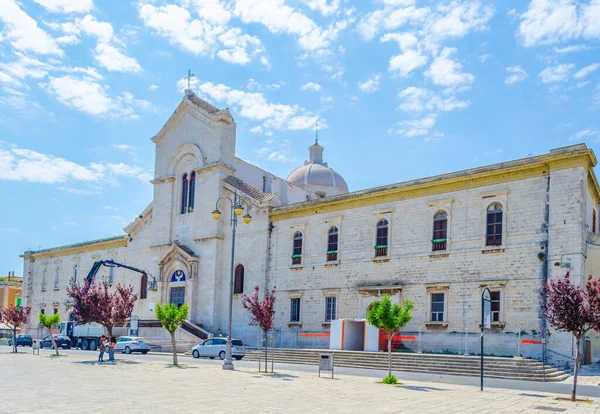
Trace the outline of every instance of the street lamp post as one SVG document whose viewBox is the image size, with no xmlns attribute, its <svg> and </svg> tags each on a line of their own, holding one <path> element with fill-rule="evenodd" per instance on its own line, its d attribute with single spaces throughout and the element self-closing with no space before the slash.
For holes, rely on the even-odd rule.
<svg viewBox="0 0 600 414">
<path fill-rule="evenodd" d="M 233 201 L 230 197 L 224 196 L 219 198 L 216 202 L 215 209 L 212 213 L 212 217 L 216 220 L 220 219 L 221 213 L 218 208 L 218 202 L 224 199 L 229 200 L 231 207 L 231 211 L 230 224 L 232 228 L 231 264 L 230 275 L 229 309 L 228 320 L 228 332 L 226 348 L 226 357 L 223 366 L 223 370 L 233 370 L 234 368 L 232 358 L 232 310 L 233 302 L 234 280 L 234 265 L 235 243 L 236 229 L 238 221 L 237 216 L 243 214 L 245 205 L 248 211 L 248 204 L 235 192 L 234 194 Z M 244 223 L 248 224 L 251 222 L 252 218 L 247 210 L 243 217 Z"/>
</svg>

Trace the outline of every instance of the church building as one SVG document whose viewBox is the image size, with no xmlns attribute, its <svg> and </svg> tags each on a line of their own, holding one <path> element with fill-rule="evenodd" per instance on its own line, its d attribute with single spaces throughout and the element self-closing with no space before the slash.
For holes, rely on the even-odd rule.
<svg viewBox="0 0 600 414">
<path fill-rule="evenodd" d="M 548 154 L 352 192 L 343 177 L 323 160 L 324 148 L 315 140 L 305 164 L 292 171 L 285 180 L 236 157 L 236 125 L 228 109 L 218 109 L 188 90 L 166 125 L 151 139 L 155 146 L 154 200 L 126 227 L 122 236 L 23 253 L 23 302 L 36 312 L 59 312 L 66 320 L 74 309 L 65 292 L 71 279 L 82 282 L 96 260 L 111 260 L 146 271 L 152 277 L 147 280 L 124 268 L 102 267 L 98 275 L 113 283 L 134 284 L 138 298 L 133 315 L 157 337 L 167 332 L 155 327 L 155 303 L 189 304 L 190 334 L 227 334 L 230 285 L 232 236 L 230 200 L 239 195 L 243 212 L 236 228 L 233 295 L 233 336 L 254 347 L 257 341 L 257 329 L 248 325 L 249 315 L 242 307 L 241 294 L 276 287 L 275 346 L 306 348 L 329 348 L 332 320 L 363 320 L 371 303 L 387 293 L 397 302 L 410 298 L 415 304 L 412 321 L 399 336 L 397 345 L 416 351 L 478 353 L 482 289 L 490 288 L 491 328 L 486 331 L 487 354 L 540 357 L 546 345 L 549 358 L 574 355 L 571 336 L 550 330 L 542 317 L 539 292 L 545 281 L 569 272 L 573 281 L 582 285 L 588 276 L 600 275 L 600 239 L 597 219 L 600 191 L 593 169 L 597 162 L 594 153 L 583 144 L 551 150 Z M 600 342 L 595 331 L 588 336 L 595 360 L 600 358 Z M 216 209 L 221 213 L 216 221 L 211 215 Z"/>
</svg>

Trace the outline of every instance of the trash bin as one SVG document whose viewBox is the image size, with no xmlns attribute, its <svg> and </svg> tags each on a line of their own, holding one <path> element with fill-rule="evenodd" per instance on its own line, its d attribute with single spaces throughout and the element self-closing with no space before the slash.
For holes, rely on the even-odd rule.
<svg viewBox="0 0 600 414">
<path fill-rule="evenodd" d="M 332 353 L 328 353 L 324 354 L 320 354 L 319 361 L 319 378 L 320 376 L 321 371 L 331 371 L 331 378 L 333 378 L 334 372 L 334 354 Z"/>
</svg>

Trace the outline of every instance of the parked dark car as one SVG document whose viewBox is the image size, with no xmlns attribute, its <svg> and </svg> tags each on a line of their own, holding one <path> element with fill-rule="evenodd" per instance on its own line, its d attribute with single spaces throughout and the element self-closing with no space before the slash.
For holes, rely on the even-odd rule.
<svg viewBox="0 0 600 414">
<path fill-rule="evenodd" d="M 57 347 L 65 349 L 70 349 L 72 345 L 71 339 L 67 336 L 61 335 L 53 335 L 57 345 Z M 52 336 L 48 335 L 44 339 L 40 340 L 40 348 L 46 348 L 44 347 L 53 348 L 51 337 Z"/>
<path fill-rule="evenodd" d="M 31 335 L 27 334 L 17 334 L 16 338 L 16 342 L 17 346 L 32 346 L 33 342 Z M 8 340 L 8 345 L 11 346 L 13 345 L 13 337 L 10 337 L 9 342 Z"/>
</svg>

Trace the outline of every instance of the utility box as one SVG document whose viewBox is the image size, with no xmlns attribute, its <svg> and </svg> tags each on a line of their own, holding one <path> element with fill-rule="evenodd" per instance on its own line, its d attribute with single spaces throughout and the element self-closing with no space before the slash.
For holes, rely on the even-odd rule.
<svg viewBox="0 0 600 414">
<path fill-rule="evenodd" d="M 319 378 L 320 376 L 321 371 L 331 371 L 331 378 L 333 378 L 334 364 L 334 357 L 333 353 L 329 353 L 325 354 L 320 354 L 319 359 Z"/>
</svg>

